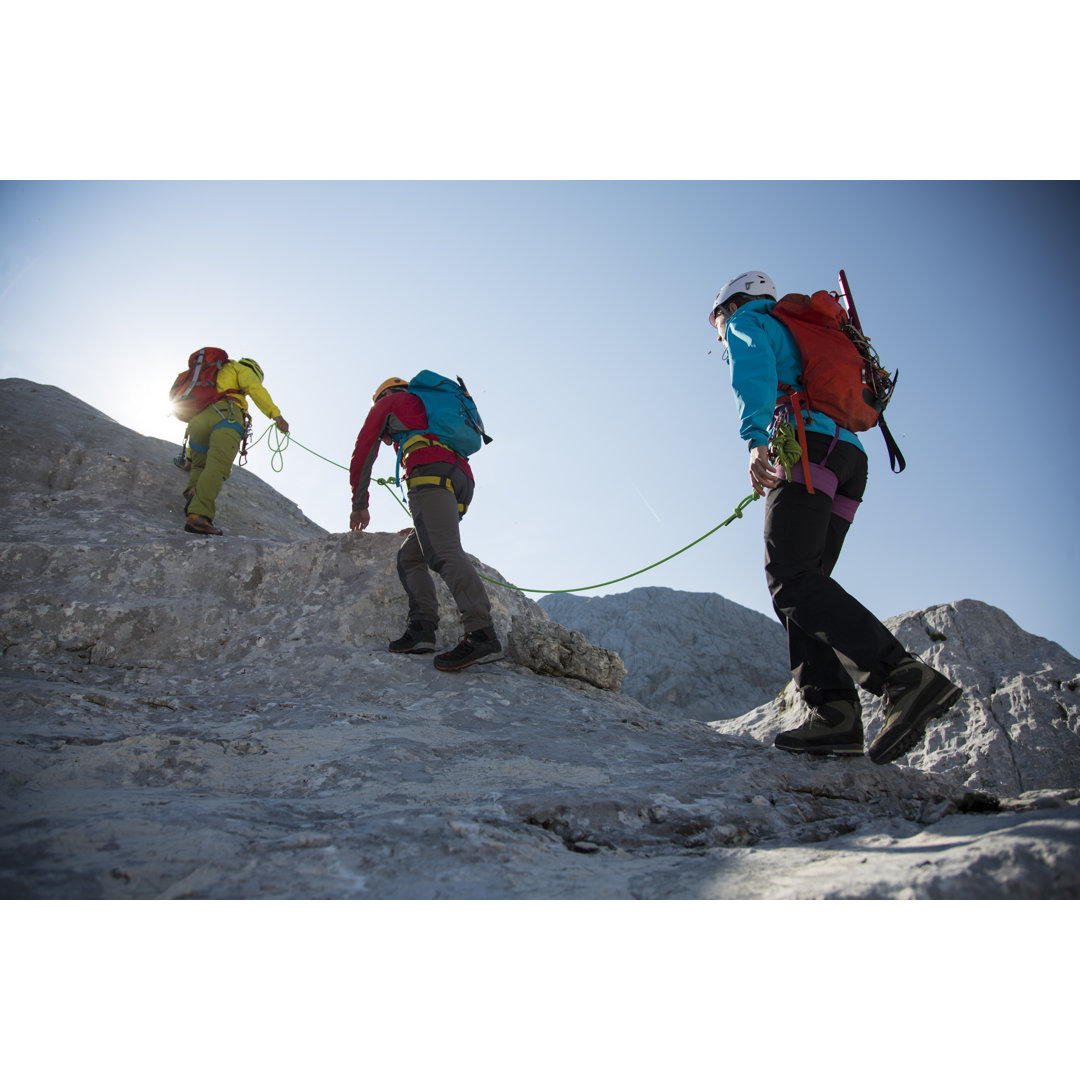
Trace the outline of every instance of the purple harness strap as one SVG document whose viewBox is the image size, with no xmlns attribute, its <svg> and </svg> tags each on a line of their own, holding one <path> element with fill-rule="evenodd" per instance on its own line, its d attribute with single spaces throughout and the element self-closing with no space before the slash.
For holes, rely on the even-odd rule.
<svg viewBox="0 0 1080 1080">
<path fill-rule="evenodd" d="M 839 438 L 838 430 L 827 452 L 821 463 L 809 463 L 810 479 L 816 492 L 825 493 L 833 503 L 832 513 L 851 523 L 859 506 L 859 501 L 842 495 L 837 495 L 838 478 L 834 472 L 825 466 Z M 791 482 L 805 484 L 805 476 L 802 460 L 791 468 Z"/>
</svg>

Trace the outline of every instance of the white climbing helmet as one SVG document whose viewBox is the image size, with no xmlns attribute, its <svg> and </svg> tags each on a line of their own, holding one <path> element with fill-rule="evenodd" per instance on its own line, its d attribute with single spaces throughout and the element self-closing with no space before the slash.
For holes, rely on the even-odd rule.
<svg viewBox="0 0 1080 1080">
<path fill-rule="evenodd" d="M 779 298 L 775 284 L 768 275 L 760 271 L 748 271 L 733 278 L 725 285 L 717 295 L 712 306 L 709 317 L 709 322 L 715 329 L 716 323 L 716 314 L 719 307 L 734 295 L 744 293 L 753 296 L 766 296 L 775 299 Z"/>
</svg>

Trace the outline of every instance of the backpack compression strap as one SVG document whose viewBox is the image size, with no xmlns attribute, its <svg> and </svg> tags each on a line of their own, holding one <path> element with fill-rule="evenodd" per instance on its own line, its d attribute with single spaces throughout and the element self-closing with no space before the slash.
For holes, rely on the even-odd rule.
<svg viewBox="0 0 1080 1080">
<path fill-rule="evenodd" d="M 891 472 L 898 474 L 906 468 L 906 462 L 899 448 L 887 426 L 883 414 L 879 417 L 877 425 L 881 428 L 889 454 Z"/>
</svg>

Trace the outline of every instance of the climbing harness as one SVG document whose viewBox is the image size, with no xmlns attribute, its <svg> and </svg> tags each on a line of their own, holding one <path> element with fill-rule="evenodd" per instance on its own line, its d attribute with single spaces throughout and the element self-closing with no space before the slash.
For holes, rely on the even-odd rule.
<svg viewBox="0 0 1080 1080">
<path fill-rule="evenodd" d="M 401 465 L 406 462 L 410 454 L 417 450 L 435 447 L 455 455 L 460 461 L 467 464 L 468 459 L 446 443 L 428 434 L 420 434 L 410 437 L 403 437 L 399 442 L 397 453 L 395 469 L 395 483 L 400 489 L 401 483 Z M 439 478 L 430 478 L 423 481 L 426 485 L 434 482 Z M 407 480 L 408 486 L 412 486 L 412 480 Z"/>
<path fill-rule="evenodd" d="M 445 476 L 435 475 L 422 475 L 408 478 L 406 482 L 408 490 L 420 486 L 437 486 L 447 489 L 456 499 L 456 492 L 449 478 Z M 459 518 L 464 516 L 467 510 L 466 505 L 459 501 L 457 502 Z"/>
</svg>

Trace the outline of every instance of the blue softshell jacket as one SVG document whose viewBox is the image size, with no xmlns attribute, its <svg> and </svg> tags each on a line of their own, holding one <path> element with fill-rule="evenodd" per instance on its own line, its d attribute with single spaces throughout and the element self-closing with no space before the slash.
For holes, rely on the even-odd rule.
<svg viewBox="0 0 1080 1080">
<path fill-rule="evenodd" d="M 725 334 L 725 359 L 731 370 L 732 386 L 740 416 L 740 435 L 751 448 L 767 444 L 779 394 L 778 383 L 800 387 L 801 360 L 797 345 L 789 330 L 771 314 L 775 301 L 760 298 L 742 306 L 728 319 Z M 839 430 L 839 438 L 862 448 L 859 438 L 851 431 L 840 427 L 829 417 L 815 410 L 803 410 L 805 430 L 833 436 Z"/>
</svg>

